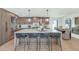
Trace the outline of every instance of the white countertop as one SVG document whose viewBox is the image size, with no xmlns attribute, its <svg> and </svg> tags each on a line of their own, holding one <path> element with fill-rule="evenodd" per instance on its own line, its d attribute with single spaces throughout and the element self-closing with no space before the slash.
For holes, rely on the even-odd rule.
<svg viewBox="0 0 79 59">
<path fill-rule="evenodd" d="M 14 33 L 62 33 L 60 31 L 54 30 L 49 29 L 42 31 L 35 29 L 24 29 L 20 30 Z"/>
</svg>

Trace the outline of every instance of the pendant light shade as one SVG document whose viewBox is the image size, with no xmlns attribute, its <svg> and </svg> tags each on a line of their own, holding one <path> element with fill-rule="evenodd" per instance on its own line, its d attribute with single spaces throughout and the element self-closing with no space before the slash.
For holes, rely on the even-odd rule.
<svg viewBox="0 0 79 59">
<path fill-rule="evenodd" d="M 48 9 L 46 10 L 47 16 L 46 21 L 48 22 L 49 21 L 48 16 Z"/>
<path fill-rule="evenodd" d="M 46 20 L 47 21 L 49 21 L 48 17 Z"/>
<path fill-rule="evenodd" d="M 48 18 L 48 9 L 46 10 L 47 16 Z"/>
<path fill-rule="evenodd" d="M 28 18 L 28 22 L 31 22 L 31 18 Z"/>
<path fill-rule="evenodd" d="M 28 9 L 28 15 L 29 19 L 28 17 L 28 22 L 31 22 L 30 13 L 30 11 L 32 10 Z"/>
</svg>

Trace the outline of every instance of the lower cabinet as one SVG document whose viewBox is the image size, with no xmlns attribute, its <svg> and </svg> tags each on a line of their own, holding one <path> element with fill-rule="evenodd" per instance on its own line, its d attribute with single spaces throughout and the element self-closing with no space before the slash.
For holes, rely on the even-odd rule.
<svg viewBox="0 0 79 59">
<path fill-rule="evenodd" d="M 2 42 L 2 28 L 1 23 L 2 25 L 1 20 L 1 9 L 0 12 L 0 45 L 2 44 L 1 40 Z"/>
</svg>

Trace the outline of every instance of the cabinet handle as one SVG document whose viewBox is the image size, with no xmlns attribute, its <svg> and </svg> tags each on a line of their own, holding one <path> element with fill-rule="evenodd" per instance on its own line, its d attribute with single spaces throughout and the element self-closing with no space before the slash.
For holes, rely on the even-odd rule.
<svg viewBox="0 0 79 59">
<path fill-rule="evenodd" d="M 7 25 L 7 21 L 5 24 L 6 28 L 5 29 L 6 33 L 8 30 Z"/>
</svg>

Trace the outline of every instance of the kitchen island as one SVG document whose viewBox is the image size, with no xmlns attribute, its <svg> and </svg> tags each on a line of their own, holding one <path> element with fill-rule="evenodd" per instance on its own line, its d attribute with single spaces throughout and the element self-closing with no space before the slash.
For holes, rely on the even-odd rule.
<svg viewBox="0 0 79 59">
<path fill-rule="evenodd" d="M 19 43 L 18 43 L 19 40 L 17 39 L 16 35 L 17 33 L 23 34 L 24 33 L 24 34 L 30 34 L 30 33 L 34 33 L 35 34 L 35 33 L 38 33 L 39 34 L 38 37 L 40 37 L 40 34 L 43 33 L 45 34 L 45 33 L 49 33 L 50 34 L 52 33 L 52 35 L 55 35 L 56 36 L 57 35 L 61 36 L 59 37 L 59 41 L 60 42 L 59 45 L 62 51 L 62 47 L 61 47 L 62 33 L 60 31 L 57 31 L 57 30 L 51 30 L 51 29 L 43 30 L 43 31 L 41 31 L 37 29 L 22 29 L 22 30 L 17 31 L 14 33 L 14 48 L 16 48 L 17 45 L 18 45 Z M 39 41 L 39 40 L 38 40 Z M 39 42 L 38 43 L 39 43 Z"/>
</svg>

